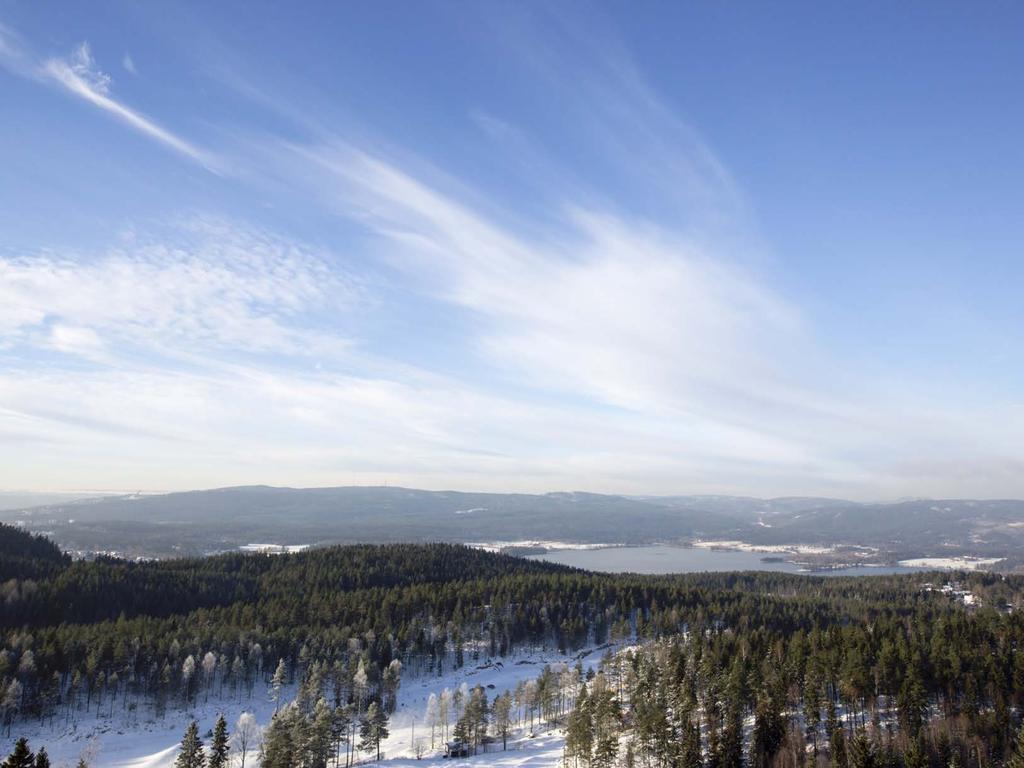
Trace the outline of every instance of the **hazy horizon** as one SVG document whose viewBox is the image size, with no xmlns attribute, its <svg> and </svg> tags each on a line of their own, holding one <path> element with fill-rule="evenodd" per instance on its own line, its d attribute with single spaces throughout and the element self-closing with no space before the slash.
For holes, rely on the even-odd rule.
<svg viewBox="0 0 1024 768">
<path fill-rule="evenodd" d="M 186 489 L 260 484 L 298 486 L 378 485 L 520 492 L 573 488 L 619 494 L 809 495 L 853 499 L 1024 497 L 1024 424 L 1020 239 L 1023 107 L 1015 100 L 1024 54 L 1016 38 L 1024 8 L 832 6 L 801 2 L 785 8 L 564 3 L 554 7 L 443 3 L 318 5 L 315 22 L 261 5 L 183 3 L 166 6 L 8 4 L 0 13 L 0 74 L 5 104 L 0 203 L 0 487 Z"/>
<path fill-rule="evenodd" d="M 179 493 L 205 492 L 247 487 L 262 487 L 284 490 L 321 490 L 343 488 L 389 488 L 442 493 L 550 495 L 574 493 L 642 498 L 704 497 L 713 498 L 748 498 L 754 500 L 767 500 L 791 498 L 818 498 L 853 502 L 859 504 L 893 504 L 916 501 L 982 501 L 1019 500 L 1015 497 L 943 497 L 916 495 L 893 497 L 842 497 L 805 493 L 788 493 L 775 496 L 761 496 L 739 493 L 700 493 L 683 490 L 663 493 L 620 493 L 583 488 L 554 488 L 545 490 L 525 491 L 500 488 L 469 488 L 441 485 L 431 487 L 406 485 L 394 483 L 356 483 L 303 486 L 285 485 L 270 483 L 248 483 L 237 485 L 217 485 L 205 487 L 185 487 L 169 489 L 119 489 L 115 488 L 71 489 L 0 488 L 0 495 L 28 495 L 95 496 L 164 495 Z"/>
</svg>

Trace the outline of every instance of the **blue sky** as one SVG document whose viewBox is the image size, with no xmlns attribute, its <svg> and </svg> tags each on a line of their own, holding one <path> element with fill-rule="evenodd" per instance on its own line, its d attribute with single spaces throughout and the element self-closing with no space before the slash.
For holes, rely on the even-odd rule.
<svg viewBox="0 0 1024 768">
<path fill-rule="evenodd" d="M 671 493 L 820 494 L 866 499 L 912 496 L 1024 496 L 1024 383 L 1020 245 L 1024 56 L 1019 40 L 1024 10 L 1011 4 L 693 4 L 309 3 L 297 9 L 262 3 L 5 5 L 0 17 L 0 488 L 177 489 L 251 483 L 321 485 L 394 483 L 433 488 Z"/>
</svg>

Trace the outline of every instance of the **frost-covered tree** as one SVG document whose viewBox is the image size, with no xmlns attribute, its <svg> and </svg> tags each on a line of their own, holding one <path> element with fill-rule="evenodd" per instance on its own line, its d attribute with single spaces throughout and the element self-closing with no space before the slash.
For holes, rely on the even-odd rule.
<svg viewBox="0 0 1024 768">
<path fill-rule="evenodd" d="M 452 693 L 448 688 L 444 688 L 438 702 L 438 715 L 443 728 L 444 733 L 443 737 L 446 742 L 448 740 L 450 715 L 452 707 Z"/>
<path fill-rule="evenodd" d="M 237 719 L 231 739 L 233 751 L 240 756 L 240 768 L 245 768 L 245 763 L 248 751 L 254 747 L 258 741 L 260 733 L 260 728 L 252 712 L 242 712 Z"/>
<path fill-rule="evenodd" d="M 360 658 L 357 669 L 353 677 L 353 690 L 357 705 L 357 710 L 361 715 L 365 697 L 368 690 L 369 680 L 362 658 Z"/>
<path fill-rule="evenodd" d="M 430 693 L 426 706 L 424 718 L 425 724 L 430 728 L 431 749 L 435 748 L 436 733 L 439 723 L 439 706 L 437 694 Z"/>
<path fill-rule="evenodd" d="M 212 687 L 217 664 L 217 658 L 213 652 L 207 652 L 204 656 L 202 662 L 203 682 L 205 689 L 205 694 L 204 701 L 208 701 L 210 688 Z"/>
<path fill-rule="evenodd" d="M 4 691 L 2 702 L 5 717 L 8 726 L 7 735 L 10 736 L 11 730 L 11 725 L 17 713 L 20 709 L 23 695 L 23 688 L 20 682 L 16 679 L 12 679 Z"/>
<path fill-rule="evenodd" d="M 194 658 L 191 654 L 186 657 L 182 665 L 181 676 L 185 703 L 187 704 L 190 700 L 191 683 L 195 675 L 196 667 L 196 663 Z"/>
<path fill-rule="evenodd" d="M 397 693 L 400 685 L 402 665 L 398 659 L 393 659 L 385 669 L 383 675 L 383 692 L 382 703 L 383 707 L 387 712 L 392 713 L 395 711 L 397 704 Z"/>
<path fill-rule="evenodd" d="M 287 667 L 284 658 L 281 658 L 278 664 L 272 679 L 270 689 L 270 698 L 275 704 L 275 715 L 280 707 L 280 702 L 282 694 L 282 689 L 287 677 Z"/>
</svg>

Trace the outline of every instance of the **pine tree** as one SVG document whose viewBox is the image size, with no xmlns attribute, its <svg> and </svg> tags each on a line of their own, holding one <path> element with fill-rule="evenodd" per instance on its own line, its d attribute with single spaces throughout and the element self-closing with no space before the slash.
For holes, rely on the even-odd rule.
<svg viewBox="0 0 1024 768">
<path fill-rule="evenodd" d="M 581 760 L 585 765 L 590 763 L 593 746 L 593 721 L 591 709 L 586 687 L 582 686 L 578 695 L 575 708 L 570 713 L 566 727 L 565 748 L 566 755 L 574 760 L 574 764 L 578 765 Z"/>
<path fill-rule="evenodd" d="M 1013 754 L 1006 764 L 1005 768 L 1024 768 L 1024 724 L 1022 724 L 1017 736 L 1015 750 Z"/>
<path fill-rule="evenodd" d="M 18 739 L 12 752 L 2 764 L 2 768 L 33 768 L 34 756 L 29 747 L 28 740 L 23 737 Z"/>
<path fill-rule="evenodd" d="M 175 768 L 204 768 L 205 758 L 203 744 L 199 737 L 197 721 L 193 720 L 187 728 L 183 737 L 179 754 L 174 764 Z"/>
<path fill-rule="evenodd" d="M 769 768 L 784 739 L 786 726 L 781 710 L 780 702 L 773 701 L 771 694 L 767 693 L 759 698 L 755 711 L 755 718 L 750 750 L 750 765 L 754 768 Z"/>
<path fill-rule="evenodd" d="M 703 764 L 702 758 L 701 747 L 700 733 L 698 725 L 688 719 L 683 723 L 683 741 L 681 751 L 680 768 L 702 768 Z"/>
<path fill-rule="evenodd" d="M 898 708 L 903 727 L 909 737 L 916 739 L 927 717 L 927 695 L 923 685 L 917 662 L 910 664 L 905 680 L 897 698 Z"/>
<path fill-rule="evenodd" d="M 830 732 L 830 745 L 829 743 L 831 762 L 833 768 L 848 768 L 846 742 L 843 726 L 836 724 Z"/>
<path fill-rule="evenodd" d="M 211 743 L 207 768 L 228 768 L 229 739 L 226 720 L 221 714 L 216 722 Z"/>
<path fill-rule="evenodd" d="M 390 735 L 387 726 L 388 719 L 387 715 L 379 706 L 376 701 L 372 701 L 360 723 L 360 749 L 367 752 L 375 751 L 377 760 L 381 759 L 380 743 Z"/>
<path fill-rule="evenodd" d="M 332 709 L 324 698 L 320 698 L 315 705 L 310 725 L 307 732 L 303 752 L 308 768 L 326 768 L 331 755 L 334 742 L 334 713 Z"/>
<path fill-rule="evenodd" d="M 594 740 L 591 764 L 593 768 L 611 768 L 615 763 L 619 746 L 618 732 L 621 719 L 621 713 L 618 701 L 601 676 L 595 682 L 593 694 L 590 698 L 593 715 Z"/>
<path fill-rule="evenodd" d="M 479 685 L 472 689 L 468 698 L 464 715 L 467 718 L 471 740 L 475 753 L 486 737 L 489 715 L 489 708 L 485 690 Z"/>
<path fill-rule="evenodd" d="M 859 729 L 850 743 L 848 762 L 850 768 L 877 768 L 878 762 L 878 757 L 875 744 L 868 737 L 863 729 Z"/>
<path fill-rule="evenodd" d="M 502 738 L 503 750 L 507 749 L 507 741 L 511 728 L 511 715 L 512 703 L 511 696 L 507 690 L 504 693 L 496 697 L 492 708 L 494 727 L 497 734 Z"/>
<path fill-rule="evenodd" d="M 51 762 L 48 756 L 48 754 L 44 746 L 37 751 L 34 764 L 34 768 L 51 768 Z"/>
<path fill-rule="evenodd" d="M 260 763 L 261 768 L 297 768 L 299 747 L 295 739 L 299 715 L 297 708 L 293 703 L 275 713 L 265 731 L 262 756 Z"/>
</svg>

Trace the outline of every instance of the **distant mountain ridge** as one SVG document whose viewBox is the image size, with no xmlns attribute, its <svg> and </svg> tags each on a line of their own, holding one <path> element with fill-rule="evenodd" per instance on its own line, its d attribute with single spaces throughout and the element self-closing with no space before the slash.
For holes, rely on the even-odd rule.
<svg viewBox="0 0 1024 768">
<path fill-rule="evenodd" d="M 857 502 L 824 497 L 782 497 L 765 499 L 753 497 L 722 495 L 674 495 L 672 496 L 630 496 L 629 498 L 671 507 L 705 511 L 746 520 L 754 519 L 764 515 L 775 515 L 836 507 L 857 506 Z"/>
<path fill-rule="evenodd" d="M 131 495 L 83 500 L 0 512 L 0 520 L 19 521 L 33 530 L 47 532 L 65 547 L 90 551 L 109 550 L 139 554 L 191 554 L 234 549 L 249 543 L 308 544 L 415 541 L 444 541 L 470 543 L 559 542 L 582 544 L 636 544 L 706 540 L 741 541 L 756 545 L 859 545 L 901 557 L 967 554 L 1024 557 L 1024 500 L 907 500 L 891 503 L 861 503 L 821 497 L 783 497 L 768 499 L 734 496 L 624 496 L 579 492 L 520 494 L 431 491 L 389 486 L 348 486 L 329 488 L 286 488 L 266 486 L 243 486 L 155 495 Z"/>
<path fill-rule="evenodd" d="M 50 525 L 57 540 L 65 540 L 71 528 L 84 535 L 91 527 L 106 530 L 115 522 L 122 535 L 136 534 L 168 539 L 188 535 L 189 529 L 203 529 L 206 542 L 232 547 L 244 542 L 317 543 L 420 541 L 480 542 L 543 541 L 638 544 L 653 541 L 717 534 L 735 527 L 735 520 L 717 514 L 653 504 L 617 496 L 577 492 L 559 492 L 539 495 L 427 491 L 397 487 L 280 488 L 267 486 L 246 486 L 148 496 L 134 495 L 44 506 L 0 514 L 3 519 L 25 521 L 35 528 Z"/>
</svg>

